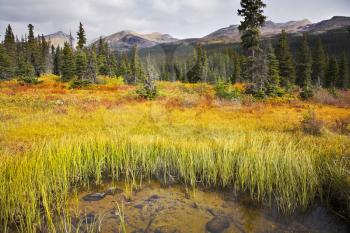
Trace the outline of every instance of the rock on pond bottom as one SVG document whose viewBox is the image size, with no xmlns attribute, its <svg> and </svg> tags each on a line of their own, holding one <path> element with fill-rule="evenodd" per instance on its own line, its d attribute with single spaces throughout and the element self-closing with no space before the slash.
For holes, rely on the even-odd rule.
<svg viewBox="0 0 350 233">
<path fill-rule="evenodd" d="M 282 216 L 275 211 L 256 206 L 247 198 L 236 199 L 232 194 L 226 193 L 206 192 L 198 190 L 189 193 L 179 186 L 164 188 L 157 183 L 152 182 L 142 185 L 141 189 L 132 193 L 125 191 L 123 183 L 115 186 L 119 188 L 107 188 L 91 192 L 82 193 L 79 197 L 79 210 L 83 224 L 90 225 L 95 223 L 100 226 L 101 232 L 106 233 L 121 232 L 121 222 L 124 221 L 127 232 L 138 233 L 144 232 L 155 233 L 199 233 L 208 232 L 212 233 L 259 232 L 348 232 L 347 223 L 341 222 L 320 206 L 304 214 L 295 214 L 291 216 Z"/>
</svg>

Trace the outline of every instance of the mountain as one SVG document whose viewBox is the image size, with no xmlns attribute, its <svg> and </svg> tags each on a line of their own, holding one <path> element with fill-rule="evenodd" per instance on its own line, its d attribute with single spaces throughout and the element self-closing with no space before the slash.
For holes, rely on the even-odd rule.
<svg viewBox="0 0 350 233">
<path fill-rule="evenodd" d="M 338 29 L 346 27 L 350 27 L 350 17 L 340 16 L 334 16 L 334 17 L 328 20 L 325 20 L 315 24 L 306 25 L 302 30 L 303 31 L 314 33 L 322 33 L 327 31 L 332 30 Z"/>
<path fill-rule="evenodd" d="M 293 33 L 297 32 L 302 28 L 307 25 L 311 24 L 311 22 L 305 19 L 300 21 L 292 21 L 285 23 L 275 23 L 271 21 L 267 21 L 261 30 L 261 34 L 266 37 L 271 36 L 278 34 L 283 30 L 285 30 L 289 33 Z M 240 42 L 240 33 L 237 25 L 232 25 L 214 32 L 200 39 L 201 42 L 213 43 L 226 42 L 234 43 L 235 42 Z"/>
<path fill-rule="evenodd" d="M 170 46 L 172 52 L 172 47 L 176 48 L 180 46 L 192 46 L 198 43 L 201 43 L 207 45 L 220 45 L 234 43 L 239 43 L 241 36 L 237 25 L 232 25 L 228 27 L 220 29 L 202 38 L 198 38 L 179 40 L 168 35 L 159 33 L 143 34 L 131 31 L 122 31 L 103 38 L 109 44 L 110 48 L 114 51 L 122 52 L 129 51 L 136 45 L 142 50 L 146 51 L 149 49 L 154 50 L 153 47 L 158 48 L 158 45 L 162 45 L 162 49 L 166 49 Z M 350 17 L 340 16 L 336 16 L 330 19 L 322 21 L 318 23 L 312 24 L 309 20 L 305 19 L 297 21 L 291 21 L 284 23 L 275 23 L 271 21 L 267 21 L 261 30 L 262 38 L 271 38 L 281 33 L 284 29 L 287 33 L 299 36 L 306 32 L 310 34 L 320 34 L 331 30 L 340 29 L 346 27 L 350 27 Z M 91 44 L 96 44 L 96 41 Z"/>
<path fill-rule="evenodd" d="M 267 21 L 261 30 L 262 37 L 270 37 L 275 35 L 281 33 L 282 30 L 286 30 L 287 33 L 296 33 L 303 29 L 306 26 L 311 24 L 310 20 L 305 19 L 300 21 L 292 21 L 285 23 L 275 23 L 271 21 Z M 237 25 L 231 25 L 231 26 L 224 28 L 218 30 L 200 39 L 200 42 L 205 43 L 231 43 L 240 42 L 240 38 L 241 36 Z"/>
<path fill-rule="evenodd" d="M 46 41 L 50 41 L 51 45 L 55 46 L 56 48 L 58 45 L 62 48 L 63 47 L 65 42 L 70 43 L 70 35 L 67 34 L 61 31 L 56 32 L 56 33 L 44 36 Z M 72 41 L 74 45 L 74 38 L 72 38 Z"/>
<path fill-rule="evenodd" d="M 350 61 L 350 17 L 342 17 L 338 16 L 330 19 L 313 24 L 308 20 L 292 21 L 285 23 L 274 23 L 270 21 L 267 21 L 262 29 L 262 40 L 269 39 L 275 47 L 278 42 L 280 33 L 282 29 L 286 30 L 289 34 L 289 40 L 293 56 L 297 56 L 299 50 L 302 43 L 302 34 L 306 32 L 309 34 L 309 44 L 312 51 L 315 51 L 318 39 L 321 39 L 327 52 L 331 56 L 336 56 L 338 57 L 344 53 L 347 53 Z M 211 54 L 224 51 L 233 48 L 239 50 L 240 48 L 240 34 L 238 29 L 238 25 L 234 25 L 218 30 L 202 38 L 179 40 L 175 42 L 163 44 L 160 46 L 156 46 L 145 48 L 140 50 L 140 56 L 143 57 L 150 55 L 161 64 L 165 62 L 171 63 L 172 60 L 185 60 L 192 57 L 194 48 L 196 44 L 201 43 L 208 53 Z"/>
<path fill-rule="evenodd" d="M 280 34 L 282 30 L 286 30 L 287 33 L 292 34 L 297 34 L 301 35 L 302 33 L 317 34 L 325 33 L 325 32 L 337 29 L 345 28 L 350 27 L 350 17 L 340 16 L 336 16 L 330 19 L 322 21 L 318 23 L 313 24 L 308 20 L 306 19 L 298 21 L 292 21 L 285 23 L 275 23 L 271 21 L 267 21 L 261 30 L 262 37 L 272 37 Z M 238 29 L 238 25 L 231 25 L 231 26 L 224 28 L 218 30 L 200 39 L 199 38 L 199 42 L 212 44 L 215 43 L 235 43 L 240 42 L 240 33 Z"/>
<path fill-rule="evenodd" d="M 131 49 L 136 45 L 140 48 L 147 48 L 161 44 L 166 43 L 170 43 L 178 41 L 178 39 L 174 38 L 167 34 L 163 34 L 156 32 L 148 34 L 141 34 L 131 31 L 122 31 L 117 33 L 116 33 L 106 37 L 104 37 L 104 41 L 107 42 L 111 49 L 115 51 L 128 51 Z"/>
</svg>

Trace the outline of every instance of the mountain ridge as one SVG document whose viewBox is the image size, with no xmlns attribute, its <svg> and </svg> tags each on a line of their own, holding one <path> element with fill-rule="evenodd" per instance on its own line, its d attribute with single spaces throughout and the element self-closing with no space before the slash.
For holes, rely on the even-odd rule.
<svg viewBox="0 0 350 233">
<path fill-rule="evenodd" d="M 144 34 L 129 30 L 125 30 L 111 34 L 111 35 L 103 37 L 104 41 L 108 43 L 112 51 L 125 52 L 130 51 L 134 46 L 138 46 L 140 49 L 149 48 L 162 44 L 176 44 L 199 43 L 207 44 L 228 43 L 236 43 L 240 42 L 240 33 L 237 25 L 230 25 L 230 26 L 222 28 L 207 35 L 201 38 L 179 39 L 175 38 L 168 34 L 163 34 L 159 32 L 156 32 Z M 283 23 L 275 23 L 271 21 L 266 21 L 264 26 L 262 27 L 261 32 L 262 37 L 266 38 L 278 35 L 283 30 L 290 34 L 302 35 L 304 33 L 317 34 L 324 33 L 331 30 L 342 28 L 348 28 L 350 31 L 350 17 L 344 16 L 335 16 L 330 19 L 325 20 L 315 23 L 313 23 L 307 19 L 298 20 L 296 21 L 290 21 Z M 63 46 L 64 42 L 69 42 L 69 35 L 61 31 L 45 36 L 45 38 L 51 42 L 54 46 L 58 45 Z M 93 41 L 90 46 L 97 43 L 97 41 Z"/>
<path fill-rule="evenodd" d="M 128 30 L 125 30 L 112 34 L 103 38 L 105 42 L 109 45 L 112 50 L 127 51 L 131 49 L 136 45 L 141 48 L 148 48 L 159 44 L 166 43 L 170 43 L 178 41 L 178 39 L 174 38 L 168 34 L 164 34 L 157 32 L 150 33 L 146 34 L 143 34 Z M 93 43 L 94 44 L 97 42 Z"/>
<path fill-rule="evenodd" d="M 58 31 L 58 32 L 43 36 L 46 38 L 44 39 L 48 41 L 55 47 L 60 46 L 62 48 L 66 42 L 69 43 L 72 41 L 74 45 L 75 41 L 75 39 L 68 34 L 67 34 L 62 31 Z"/>
<path fill-rule="evenodd" d="M 309 20 L 305 19 L 298 21 L 289 21 L 285 23 L 275 23 L 271 21 L 266 21 L 264 26 L 261 29 L 261 36 L 266 37 L 273 36 L 280 33 L 282 30 L 286 30 L 287 33 L 296 33 L 302 28 L 308 25 L 313 24 Z M 238 29 L 239 25 L 232 25 L 226 28 L 222 28 L 204 37 L 199 39 L 200 42 L 204 43 L 217 42 L 215 43 L 222 42 L 227 43 L 240 42 L 241 35 Z"/>
</svg>

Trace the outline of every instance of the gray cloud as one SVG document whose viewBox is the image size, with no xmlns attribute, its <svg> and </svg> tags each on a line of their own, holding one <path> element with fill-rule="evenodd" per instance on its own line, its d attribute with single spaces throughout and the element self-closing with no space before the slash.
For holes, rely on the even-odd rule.
<svg viewBox="0 0 350 233">
<path fill-rule="evenodd" d="M 11 23 L 16 34 L 25 34 L 27 23 L 35 24 L 36 34 L 47 34 L 60 30 L 75 33 L 79 21 L 83 22 L 89 39 L 93 39 L 101 35 L 107 35 L 122 30 L 132 30 L 140 32 L 150 32 L 157 31 L 170 34 L 178 38 L 195 37 L 200 37 L 220 28 L 233 24 L 238 24 L 240 20 L 236 13 L 239 6 L 239 0 L 58 0 L 0 0 L 0 35 L 7 25 Z M 315 22 L 337 15 L 349 15 L 350 9 L 350 4 L 349 0 L 266 0 L 268 6 L 265 11 L 269 19 L 278 22 L 282 22 L 307 18 Z"/>
</svg>

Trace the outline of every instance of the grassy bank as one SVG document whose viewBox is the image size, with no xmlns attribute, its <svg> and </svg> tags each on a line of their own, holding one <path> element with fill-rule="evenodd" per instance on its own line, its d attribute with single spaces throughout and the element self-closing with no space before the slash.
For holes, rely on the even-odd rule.
<svg viewBox="0 0 350 233">
<path fill-rule="evenodd" d="M 156 178 L 168 183 L 175 179 L 191 188 L 200 186 L 222 188 L 249 193 L 254 200 L 277 205 L 281 211 L 289 213 L 299 208 L 306 208 L 321 197 L 324 201 L 336 199 L 349 202 L 350 188 L 349 175 L 350 137 L 333 132 L 335 120 L 349 116 L 349 109 L 332 106 L 292 101 L 253 102 L 249 100 L 234 102 L 219 101 L 214 97 L 213 88 L 206 85 L 192 85 L 159 83 L 161 96 L 153 102 L 139 100 L 134 93 L 134 87 L 119 85 L 94 86 L 86 90 L 69 90 L 61 84 L 47 81 L 37 86 L 23 86 L 12 83 L 3 83 L 0 90 L 0 148 L 0 230 L 6 232 L 9 226 L 15 224 L 21 232 L 35 232 L 39 229 L 49 228 L 51 232 L 74 232 L 70 225 L 70 199 L 78 189 L 101 183 L 105 179 L 125 179 L 130 182 Z M 299 124 L 311 107 L 325 124 L 322 136 L 306 135 Z"/>
</svg>

